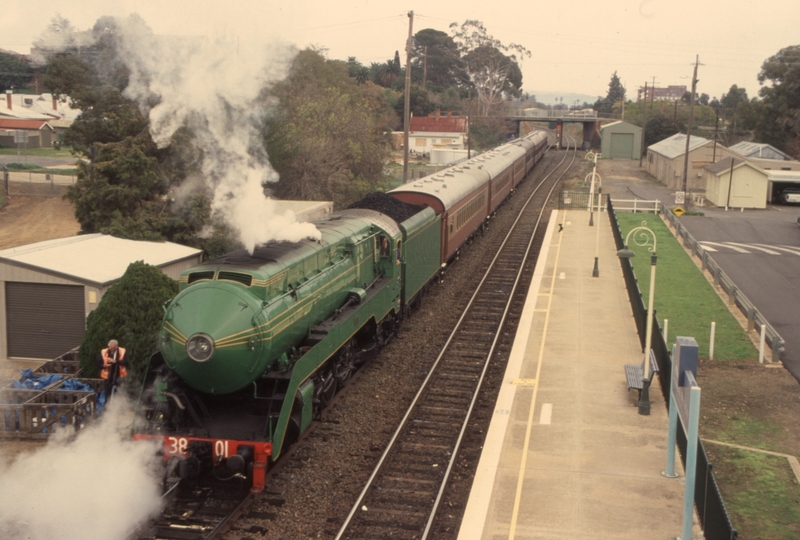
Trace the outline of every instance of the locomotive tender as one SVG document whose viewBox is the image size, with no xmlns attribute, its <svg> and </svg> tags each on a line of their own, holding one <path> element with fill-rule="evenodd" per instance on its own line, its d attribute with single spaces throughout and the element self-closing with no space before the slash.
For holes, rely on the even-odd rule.
<svg viewBox="0 0 800 540">
<path fill-rule="evenodd" d="M 359 364 L 368 359 L 395 336 L 404 317 L 472 235 L 482 229 L 498 207 L 540 159 L 548 147 L 545 133 L 535 132 L 460 164 L 388 192 L 398 209 L 390 215 L 366 208 L 345 209 L 315 223 L 322 237 L 295 242 L 274 242 L 256 247 L 252 254 L 239 250 L 183 272 L 178 295 L 167 304 L 159 336 L 160 351 L 153 356 L 134 425 L 134 439 L 162 438 L 165 461 L 172 461 L 182 479 L 210 471 L 219 479 L 243 478 L 253 491 L 261 491 L 268 462 L 278 457 L 286 444 L 294 441 L 346 383 Z"/>
</svg>

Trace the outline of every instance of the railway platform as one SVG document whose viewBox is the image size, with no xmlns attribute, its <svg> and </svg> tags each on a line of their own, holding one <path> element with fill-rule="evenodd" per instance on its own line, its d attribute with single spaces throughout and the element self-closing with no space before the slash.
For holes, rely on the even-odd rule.
<svg viewBox="0 0 800 540">
<path fill-rule="evenodd" d="M 537 539 L 650 540 L 673 539 L 681 535 L 685 479 L 679 457 L 676 461 L 677 480 L 662 476 L 667 462 L 668 411 L 656 383 L 651 388 L 651 415 L 638 415 L 636 390 L 627 390 L 624 364 L 641 364 L 643 357 L 607 214 L 595 215 L 594 223 L 599 229 L 599 242 L 586 210 L 553 211 L 542 251 L 532 281 L 458 537 L 462 540 Z M 693 539 L 704 537 L 695 515 Z M 599 277 L 592 277 L 597 250 Z"/>
</svg>

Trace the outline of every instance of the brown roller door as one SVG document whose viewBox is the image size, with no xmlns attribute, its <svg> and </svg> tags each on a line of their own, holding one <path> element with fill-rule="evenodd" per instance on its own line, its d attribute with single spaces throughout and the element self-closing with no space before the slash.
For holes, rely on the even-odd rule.
<svg viewBox="0 0 800 540">
<path fill-rule="evenodd" d="M 14 282 L 6 282 L 6 302 L 8 357 L 54 358 L 81 344 L 85 332 L 84 291 L 83 286 Z"/>
</svg>

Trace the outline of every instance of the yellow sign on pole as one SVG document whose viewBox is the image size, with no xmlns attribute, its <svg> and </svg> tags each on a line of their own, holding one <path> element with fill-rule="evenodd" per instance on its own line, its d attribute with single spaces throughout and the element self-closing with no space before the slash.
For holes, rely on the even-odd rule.
<svg viewBox="0 0 800 540">
<path fill-rule="evenodd" d="M 672 209 L 673 214 L 679 217 L 683 215 L 686 211 L 685 210 L 682 206 L 676 206 L 676 207 Z"/>
</svg>

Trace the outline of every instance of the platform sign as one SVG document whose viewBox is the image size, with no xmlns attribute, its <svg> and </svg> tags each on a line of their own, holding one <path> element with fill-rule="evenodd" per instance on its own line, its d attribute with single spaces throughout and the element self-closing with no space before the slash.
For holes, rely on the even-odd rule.
<svg viewBox="0 0 800 540">
<path fill-rule="evenodd" d="M 674 466 L 678 419 L 683 427 L 687 441 L 686 466 L 685 471 L 686 477 L 683 510 L 682 535 L 677 539 L 692 540 L 693 507 L 696 476 L 697 451 L 699 443 L 699 420 L 701 389 L 696 381 L 697 362 L 699 349 L 694 337 L 677 337 L 672 357 L 673 367 L 671 375 L 667 463 L 666 469 L 663 473 L 666 477 L 673 478 L 677 477 Z"/>
</svg>

